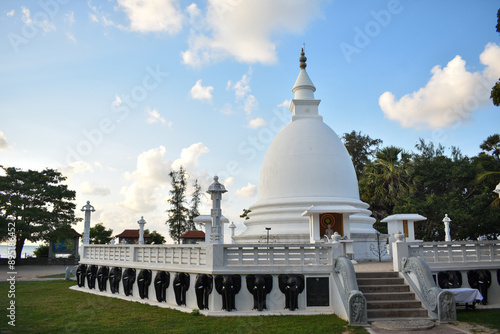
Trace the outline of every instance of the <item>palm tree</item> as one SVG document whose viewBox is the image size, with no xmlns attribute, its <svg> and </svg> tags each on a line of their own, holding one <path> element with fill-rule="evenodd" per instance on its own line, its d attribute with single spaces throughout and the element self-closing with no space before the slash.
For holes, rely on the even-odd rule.
<svg viewBox="0 0 500 334">
<path fill-rule="evenodd" d="M 395 204 L 409 189 L 409 177 L 411 165 L 410 159 L 410 155 L 401 148 L 390 146 L 377 151 L 374 161 L 367 164 L 364 173 L 364 177 L 360 183 L 361 199 L 370 204 L 373 214 L 377 219 L 381 219 L 387 215 L 391 214 Z"/>
</svg>

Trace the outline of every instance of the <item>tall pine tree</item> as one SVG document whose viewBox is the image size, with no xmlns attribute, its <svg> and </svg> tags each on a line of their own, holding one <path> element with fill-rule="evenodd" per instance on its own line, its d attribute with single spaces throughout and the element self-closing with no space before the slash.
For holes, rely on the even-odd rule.
<svg viewBox="0 0 500 334">
<path fill-rule="evenodd" d="M 196 229 L 194 221 L 194 218 L 200 215 L 199 210 L 199 206 L 201 202 L 201 187 L 199 184 L 197 178 L 194 182 L 193 186 L 194 188 L 191 200 L 191 207 L 189 211 L 188 222 L 187 226 L 188 230 L 194 230 Z"/>
<path fill-rule="evenodd" d="M 172 239 L 179 243 L 180 243 L 180 236 L 187 231 L 187 218 L 190 210 L 186 206 L 186 185 L 187 187 L 185 172 L 184 168 L 181 166 L 178 171 L 172 171 L 168 174 L 171 178 L 171 184 L 170 197 L 168 201 L 170 204 L 170 209 L 167 210 L 168 214 L 168 219 L 166 223 L 169 225 L 169 233 Z"/>
</svg>

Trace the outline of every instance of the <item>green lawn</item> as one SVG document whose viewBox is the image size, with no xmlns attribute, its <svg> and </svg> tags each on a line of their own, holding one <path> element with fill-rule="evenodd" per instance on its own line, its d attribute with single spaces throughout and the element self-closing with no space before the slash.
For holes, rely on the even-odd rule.
<svg viewBox="0 0 500 334">
<path fill-rule="evenodd" d="M 0 323 L 0 333 L 198 333 L 284 333 L 288 334 L 295 333 L 368 333 L 364 328 L 348 326 L 346 322 L 333 315 L 303 316 L 224 317 L 209 317 L 184 313 L 178 311 L 75 291 L 68 289 L 75 281 L 58 281 L 16 282 L 16 327 L 8 326 L 6 315 L 8 282 L 0 282 L 0 299 L 4 314 Z"/>
<path fill-rule="evenodd" d="M 477 310 L 473 311 L 471 310 L 467 311 L 461 310 L 457 311 L 457 319 L 463 322 L 476 323 L 500 331 L 500 309 L 485 309 L 481 310 Z"/>
<path fill-rule="evenodd" d="M 0 293 L 1 307 L 4 313 L 0 322 L 0 333 L 198 333 L 276 333 L 349 333 L 358 334 L 367 332 L 363 327 L 349 327 L 346 322 L 333 315 L 303 316 L 222 317 L 212 317 L 183 313 L 178 311 L 75 291 L 68 289 L 76 282 L 63 280 L 59 281 L 16 282 L 16 327 L 8 326 L 7 309 L 9 299 L 7 295 L 8 282 L 0 282 Z M 458 311 L 458 320 L 479 324 L 500 330 L 500 309 L 492 310 Z"/>
</svg>

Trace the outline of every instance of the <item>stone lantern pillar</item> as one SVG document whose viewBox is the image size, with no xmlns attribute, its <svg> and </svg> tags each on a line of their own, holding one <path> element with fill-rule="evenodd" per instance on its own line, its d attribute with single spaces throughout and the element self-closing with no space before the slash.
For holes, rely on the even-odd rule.
<svg viewBox="0 0 500 334">
<path fill-rule="evenodd" d="M 447 242 L 451 241 L 450 230 L 449 224 L 452 220 L 448 217 L 448 214 L 445 214 L 445 216 L 442 220 L 445 226 L 445 241 Z"/>
<path fill-rule="evenodd" d="M 207 191 L 211 196 L 212 202 L 211 216 L 212 220 L 211 237 L 210 243 L 221 244 L 223 243 L 222 230 L 221 215 L 222 217 L 221 208 L 221 201 L 223 193 L 228 192 L 222 184 L 218 182 L 218 176 L 214 176 L 214 181 L 209 187 Z"/>
<path fill-rule="evenodd" d="M 143 216 L 140 217 L 142 218 L 138 221 L 139 227 L 140 225 L 139 234 L 139 239 L 138 243 L 141 245 L 143 245 L 145 243 L 144 240 L 144 226 L 146 223 L 146 222 L 143 218 Z"/>
<path fill-rule="evenodd" d="M 233 238 L 235 234 L 235 230 L 236 226 L 235 226 L 234 222 L 230 222 L 232 223 L 228 226 L 231 230 L 231 243 L 235 244 L 233 243 L 235 243 Z"/>
<path fill-rule="evenodd" d="M 81 211 L 85 212 L 84 227 L 83 242 L 84 246 L 89 244 L 90 236 L 89 237 L 90 231 L 90 224 L 91 212 L 95 212 L 94 206 L 90 205 L 90 200 L 89 202 L 88 200 L 86 205 L 82 207 Z"/>
</svg>

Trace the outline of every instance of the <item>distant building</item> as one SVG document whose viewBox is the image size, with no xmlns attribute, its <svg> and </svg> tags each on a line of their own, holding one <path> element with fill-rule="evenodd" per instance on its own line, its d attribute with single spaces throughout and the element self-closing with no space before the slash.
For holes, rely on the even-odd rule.
<svg viewBox="0 0 500 334">
<path fill-rule="evenodd" d="M 203 231 L 195 230 L 190 230 L 192 231 L 187 231 L 187 232 L 180 236 L 181 242 L 181 244 L 195 244 L 201 242 L 205 242 L 205 234 Z"/>
<path fill-rule="evenodd" d="M 126 229 L 122 232 L 114 237 L 118 238 L 118 243 L 121 244 L 138 244 L 139 242 L 139 229 Z M 145 234 L 144 233 L 144 237 L 145 241 L 149 238 L 149 235 Z"/>
</svg>

